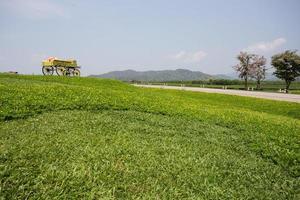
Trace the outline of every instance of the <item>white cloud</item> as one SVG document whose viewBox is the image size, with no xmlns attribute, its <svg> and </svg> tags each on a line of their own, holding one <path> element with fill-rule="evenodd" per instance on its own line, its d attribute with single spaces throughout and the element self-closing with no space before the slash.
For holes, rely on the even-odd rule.
<svg viewBox="0 0 300 200">
<path fill-rule="evenodd" d="M 203 51 L 189 52 L 183 51 L 181 51 L 177 53 L 176 54 L 171 56 L 172 59 L 183 62 L 188 63 L 196 63 L 202 61 L 207 55 L 207 53 Z"/>
<path fill-rule="evenodd" d="M 7 8 L 14 14 L 18 15 L 22 15 L 22 16 L 34 19 L 42 19 L 56 17 L 61 17 L 66 18 L 70 17 L 62 5 L 59 4 L 49 0 L 11 0 L 9 1 L 5 1 L 2 5 L 3 7 L 3 5 Z"/>
<path fill-rule="evenodd" d="M 254 52 L 267 52 L 272 51 L 276 49 L 286 43 L 287 40 L 286 39 L 281 37 L 282 38 L 278 38 L 270 42 L 261 42 L 251 45 L 244 49 L 243 50 L 243 51 Z"/>
</svg>

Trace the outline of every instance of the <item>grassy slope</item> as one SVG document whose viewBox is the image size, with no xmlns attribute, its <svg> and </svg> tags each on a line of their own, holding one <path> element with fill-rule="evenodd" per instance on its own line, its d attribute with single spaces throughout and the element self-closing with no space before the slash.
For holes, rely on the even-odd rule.
<svg viewBox="0 0 300 200">
<path fill-rule="evenodd" d="M 299 152 L 300 108 L 299 104 L 223 95 L 135 88 L 116 81 L 83 78 L 77 79 L 69 79 L 57 77 L 19 76 L 0 75 L 0 148 L 1 152 L 0 163 L 1 181 L 0 194 L 7 198 L 44 197 L 86 197 L 93 198 L 102 197 L 157 197 L 180 198 L 184 197 L 221 198 L 276 198 L 296 198 L 299 194 L 300 156 Z"/>
</svg>

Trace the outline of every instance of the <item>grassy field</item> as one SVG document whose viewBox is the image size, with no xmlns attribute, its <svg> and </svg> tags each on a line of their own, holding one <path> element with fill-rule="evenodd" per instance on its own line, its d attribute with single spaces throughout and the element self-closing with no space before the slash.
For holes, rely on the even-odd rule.
<svg viewBox="0 0 300 200">
<path fill-rule="evenodd" d="M 300 104 L 218 94 L 197 93 L 193 92 L 138 88 L 117 81 L 100 79 L 6 75 L 0 73 L 0 199 L 155 199 L 300 199 Z"/>
<path fill-rule="evenodd" d="M 221 84 L 209 83 L 209 82 L 201 84 L 197 83 L 192 83 L 191 81 L 187 81 L 179 82 L 173 81 L 175 82 L 166 82 L 168 83 L 160 82 L 153 82 L 149 84 L 157 85 L 161 85 L 166 84 L 172 86 L 180 86 L 183 84 L 188 87 L 197 87 L 214 88 L 221 89 L 225 86 L 229 89 L 244 90 L 244 85 L 242 81 L 236 81 L 241 83 L 237 84 Z M 257 91 L 272 92 L 279 92 L 279 89 L 284 89 L 286 84 L 282 81 L 263 81 L 261 85 L 261 89 Z M 293 81 L 290 87 L 289 93 L 294 94 L 300 94 L 300 84 L 299 80 L 294 82 Z M 248 87 L 253 89 L 256 90 L 256 83 L 253 81 L 249 81 Z M 144 84 L 148 84 L 150 83 L 146 83 Z"/>
</svg>

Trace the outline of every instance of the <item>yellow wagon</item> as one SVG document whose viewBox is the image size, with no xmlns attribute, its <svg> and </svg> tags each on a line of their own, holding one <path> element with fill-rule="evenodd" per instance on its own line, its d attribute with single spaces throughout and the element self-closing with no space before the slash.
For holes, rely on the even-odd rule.
<svg viewBox="0 0 300 200">
<path fill-rule="evenodd" d="M 55 71 L 57 75 L 62 76 L 80 76 L 80 68 L 77 64 L 77 61 L 75 60 L 63 60 L 52 57 L 51 57 L 43 61 L 42 62 L 42 71 L 44 75 L 53 75 Z"/>
</svg>

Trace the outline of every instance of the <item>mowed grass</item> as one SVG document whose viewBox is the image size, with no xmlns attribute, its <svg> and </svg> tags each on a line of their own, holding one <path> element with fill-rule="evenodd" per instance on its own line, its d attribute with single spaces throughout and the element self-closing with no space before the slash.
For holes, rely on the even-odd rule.
<svg viewBox="0 0 300 200">
<path fill-rule="evenodd" d="M 262 199 L 299 199 L 300 190 L 300 104 L 225 95 L 137 88 L 115 81 L 101 79 L 0 75 L 0 194 L 3 199 L 97 199 L 101 198 L 112 199 L 124 198 L 135 199 Z"/>
<path fill-rule="evenodd" d="M 212 88 L 223 89 L 225 85 L 227 89 L 231 89 L 244 90 L 245 87 L 243 81 L 240 81 L 240 84 L 225 84 L 227 83 L 220 84 L 208 83 L 210 82 L 204 83 L 192 83 L 192 81 L 188 81 L 178 82 L 174 81 L 172 82 L 151 82 L 150 84 L 159 85 L 163 85 L 166 84 L 170 86 L 179 86 L 183 85 L 189 87 L 197 87 Z M 284 81 L 262 81 L 261 85 L 261 89 L 259 90 L 256 89 L 256 82 L 251 80 L 248 84 L 249 89 L 253 89 L 252 88 L 256 91 L 273 92 L 279 92 L 280 88 L 282 91 L 286 86 Z M 300 83 L 299 81 L 296 81 L 292 82 L 289 88 L 289 93 L 296 94 L 300 94 Z M 145 84 L 149 84 L 149 83 L 143 83 Z"/>
</svg>

